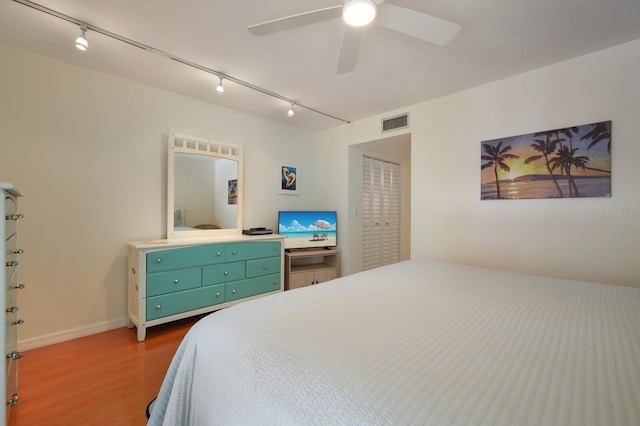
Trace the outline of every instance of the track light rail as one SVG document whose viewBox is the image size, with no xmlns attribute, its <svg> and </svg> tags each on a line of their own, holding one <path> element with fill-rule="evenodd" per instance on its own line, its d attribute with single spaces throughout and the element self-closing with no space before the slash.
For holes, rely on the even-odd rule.
<svg viewBox="0 0 640 426">
<path fill-rule="evenodd" d="M 12 0 L 18 3 L 31 8 L 50 15 L 111 38 L 146 51 L 152 53 L 162 56 L 179 63 L 191 67 L 227 80 L 260 93 L 279 99 L 289 104 L 294 104 L 299 108 L 303 108 L 312 112 L 346 123 L 350 123 L 350 121 L 322 111 L 294 100 L 282 95 L 219 71 L 204 66 L 170 53 L 139 42 L 104 29 L 49 8 L 34 2 L 27 0 Z"/>
</svg>

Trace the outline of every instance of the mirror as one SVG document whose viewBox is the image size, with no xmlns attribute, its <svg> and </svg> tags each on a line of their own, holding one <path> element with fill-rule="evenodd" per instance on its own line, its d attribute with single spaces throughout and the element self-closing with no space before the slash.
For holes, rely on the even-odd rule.
<svg viewBox="0 0 640 426">
<path fill-rule="evenodd" d="M 167 190 L 167 239 L 211 237 L 217 235 L 241 234 L 242 225 L 242 162 L 240 146 L 183 135 L 177 134 L 170 130 L 168 147 Z"/>
</svg>

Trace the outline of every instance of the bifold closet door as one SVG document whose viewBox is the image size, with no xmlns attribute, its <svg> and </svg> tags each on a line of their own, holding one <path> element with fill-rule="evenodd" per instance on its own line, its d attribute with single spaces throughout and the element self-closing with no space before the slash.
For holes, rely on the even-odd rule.
<svg viewBox="0 0 640 426">
<path fill-rule="evenodd" d="M 362 236 L 363 270 L 371 269 L 384 265 L 398 262 L 400 258 L 400 165 L 364 156 L 363 160 L 362 215 Z"/>
</svg>

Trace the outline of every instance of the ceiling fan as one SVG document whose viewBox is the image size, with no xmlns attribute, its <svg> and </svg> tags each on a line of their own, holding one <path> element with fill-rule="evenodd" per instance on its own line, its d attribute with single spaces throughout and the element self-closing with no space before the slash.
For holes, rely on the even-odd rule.
<svg viewBox="0 0 640 426">
<path fill-rule="evenodd" d="M 384 0 L 344 0 L 344 4 L 316 10 L 273 20 L 248 27 L 249 31 L 255 35 L 262 36 L 336 18 L 342 16 L 346 24 L 337 67 L 337 74 L 343 74 L 351 71 L 355 68 L 365 26 L 377 18 L 376 23 L 390 29 L 421 40 L 441 46 L 448 44 L 457 34 L 460 29 L 459 25 L 430 15 L 386 3 Z"/>
</svg>

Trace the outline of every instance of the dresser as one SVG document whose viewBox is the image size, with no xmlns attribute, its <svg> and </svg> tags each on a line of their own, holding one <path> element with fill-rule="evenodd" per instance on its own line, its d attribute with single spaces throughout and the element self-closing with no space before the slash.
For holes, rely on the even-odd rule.
<svg viewBox="0 0 640 426">
<path fill-rule="evenodd" d="M 18 402 L 18 362 L 22 357 L 17 348 L 17 338 L 18 328 L 23 322 L 18 313 L 18 291 L 25 286 L 18 282 L 18 270 L 23 252 L 18 245 L 18 225 L 23 216 L 18 209 L 18 198 L 23 195 L 9 183 L 0 182 L 0 192 L 4 201 L 0 206 L 0 217 L 4 218 L 4 223 L 0 230 L 0 240 L 4 272 L 1 277 L 2 283 L 2 304 L 5 308 L 5 323 L 0 332 L 5 348 L 5 368 L 2 373 L 4 386 L 3 393 L 6 404 L 2 404 L 5 419 L 9 418 L 10 408 Z"/>
<path fill-rule="evenodd" d="M 214 311 L 243 301 L 273 293 L 283 291 L 283 250 L 282 237 L 275 235 L 262 236 L 228 236 L 205 240 L 166 240 L 129 242 L 128 313 L 130 327 L 137 327 L 137 341 L 145 341 L 147 328 L 188 317 Z"/>
</svg>

